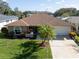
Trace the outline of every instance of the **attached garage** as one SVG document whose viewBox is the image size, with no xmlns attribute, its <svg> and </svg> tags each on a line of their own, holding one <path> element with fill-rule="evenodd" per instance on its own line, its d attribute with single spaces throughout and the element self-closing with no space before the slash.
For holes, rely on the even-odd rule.
<svg viewBox="0 0 79 59">
<path fill-rule="evenodd" d="M 56 35 L 68 35 L 68 34 L 71 30 L 72 29 L 68 26 L 57 26 L 53 27 L 55 28 Z"/>
</svg>

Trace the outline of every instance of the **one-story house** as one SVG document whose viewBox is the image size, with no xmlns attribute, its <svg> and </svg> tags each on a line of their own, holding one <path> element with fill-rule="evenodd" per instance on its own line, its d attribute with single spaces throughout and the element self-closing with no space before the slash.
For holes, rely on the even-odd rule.
<svg viewBox="0 0 79 59">
<path fill-rule="evenodd" d="M 18 31 L 19 32 L 22 32 L 27 33 L 27 30 L 28 32 L 30 28 L 34 29 L 36 27 L 40 25 L 47 24 L 45 25 L 50 25 L 51 26 L 55 29 L 56 35 L 68 35 L 68 34 L 71 30 L 71 24 L 68 23 L 64 21 L 60 20 L 57 18 L 56 18 L 53 16 L 46 14 L 34 14 L 30 16 L 19 20 L 6 25 L 7 26 L 9 31 L 14 31 L 16 35 Z M 36 30 L 35 29 L 35 31 L 36 31 Z"/>
</svg>

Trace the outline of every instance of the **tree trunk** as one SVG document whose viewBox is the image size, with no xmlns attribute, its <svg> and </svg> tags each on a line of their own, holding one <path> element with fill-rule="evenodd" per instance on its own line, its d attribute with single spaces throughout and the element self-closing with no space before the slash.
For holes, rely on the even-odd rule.
<svg viewBox="0 0 79 59">
<path fill-rule="evenodd" d="M 45 40 L 46 42 L 45 38 L 41 43 L 40 46 L 45 47 Z"/>
</svg>

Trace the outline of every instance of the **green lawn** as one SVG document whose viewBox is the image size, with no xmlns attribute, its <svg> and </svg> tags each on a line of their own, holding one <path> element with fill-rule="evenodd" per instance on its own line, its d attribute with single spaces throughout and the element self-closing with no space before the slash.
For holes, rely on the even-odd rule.
<svg viewBox="0 0 79 59">
<path fill-rule="evenodd" d="M 52 59 L 52 57 L 49 45 L 47 47 L 43 48 L 42 48 L 38 46 L 39 44 L 38 43 L 42 41 L 40 40 L 20 40 L 22 39 L 18 40 L 17 39 L 15 40 L 11 39 L 13 40 L 5 39 L 0 39 L 0 59 Z"/>
</svg>

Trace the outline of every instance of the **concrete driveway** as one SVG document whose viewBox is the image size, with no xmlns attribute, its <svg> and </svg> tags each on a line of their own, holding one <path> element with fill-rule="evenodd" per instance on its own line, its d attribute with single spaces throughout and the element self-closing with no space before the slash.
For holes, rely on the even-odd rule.
<svg viewBox="0 0 79 59">
<path fill-rule="evenodd" d="M 79 48 L 76 43 L 72 40 L 51 40 L 49 41 L 50 45 L 53 58 L 54 59 L 79 59 Z"/>
</svg>

